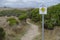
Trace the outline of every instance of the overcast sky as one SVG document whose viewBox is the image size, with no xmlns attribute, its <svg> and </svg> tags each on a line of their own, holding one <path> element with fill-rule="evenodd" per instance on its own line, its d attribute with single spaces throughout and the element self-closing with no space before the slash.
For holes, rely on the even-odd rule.
<svg viewBox="0 0 60 40">
<path fill-rule="evenodd" d="M 27 7 L 39 7 L 43 2 L 47 7 L 50 6 L 55 5 L 59 3 L 60 3 L 60 0 L 0 0 L 0 7 L 6 6 L 9 7 L 17 7 L 18 9 L 18 7 L 22 8 Z"/>
</svg>

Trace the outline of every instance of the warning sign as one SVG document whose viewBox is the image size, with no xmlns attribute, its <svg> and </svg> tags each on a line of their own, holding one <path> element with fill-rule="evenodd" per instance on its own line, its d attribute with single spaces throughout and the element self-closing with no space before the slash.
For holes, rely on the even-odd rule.
<svg viewBox="0 0 60 40">
<path fill-rule="evenodd" d="M 41 6 L 39 9 L 39 13 L 42 14 L 47 14 L 47 7 Z"/>
</svg>

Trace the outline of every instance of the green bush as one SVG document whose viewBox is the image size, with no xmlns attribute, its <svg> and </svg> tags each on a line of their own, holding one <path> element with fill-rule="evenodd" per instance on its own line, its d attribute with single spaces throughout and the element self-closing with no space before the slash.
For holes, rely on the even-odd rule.
<svg viewBox="0 0 60 40">
<path fill-rule="evenodd" d="M 56 23 L 58 24 L 55 25 L 60 26 L 60 15 L 58 15 L 58 18 Z"/>
<path fill-rule="evenodd" d="M 24 21 L 25 20 L 26 22 L 27 14 L 23 14 L 18 17 L 20 21 Z"/>
<path fill-rule="evenodd" d="M 56 23 L 56 26 L 60 26 L 60 21 L 59 19 Z"/>
<path fill-rule="evenodd" d="M 44 27 L 47 29 L 52 29 L 50 30 L 54 29 L 54 26 L 53 21 L 49 20 L 46 20 L 45 23 Z"/>
<path fill-rule="evenodd" d="M 26 11 L 17 9 L 12 9 L 14 10 L 4 10 L 0 11 L 0 16 L 9 16 L 7 17 L 12 16 L 17 16 L 17 17 L 23 13 L 26 13 Z"/>
<path fill-rule="evenodd" d="M 18 21 L 14 18 L 10 18 L 6 21 L 9 21 L 9 25 L 12 26 L 18 24 Z"/>
<path fill-rule="evenodd" d="M 33 9 L 31 10 L 30 19 L 31 17 L 32 21 L 36 22 L 39 22 L 41 18 L 41 16 L 39 14 L 39 9 Z"/>
<path fill-rule="evenodd" d="M 5 37 L 5 33 L 4 29 L 0 27 L 0 40 L 3 40 Z"/>
</svg>

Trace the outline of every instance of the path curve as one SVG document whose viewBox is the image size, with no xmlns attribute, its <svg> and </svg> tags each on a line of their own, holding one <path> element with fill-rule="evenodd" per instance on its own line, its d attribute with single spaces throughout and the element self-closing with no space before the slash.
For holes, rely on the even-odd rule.
<svg viewBox="0 0 60 40">
<path fill-rule="evenodd" d="M 38 26 L 35 25 L 29 22 L 27 22 L 30 26 L 29 30 L 27 32 L 21 39 L 22 40 L 33 40 L 34 38 L 35 37 L 41 33 L 39 32 L 38 31 Z"/>
</svg>

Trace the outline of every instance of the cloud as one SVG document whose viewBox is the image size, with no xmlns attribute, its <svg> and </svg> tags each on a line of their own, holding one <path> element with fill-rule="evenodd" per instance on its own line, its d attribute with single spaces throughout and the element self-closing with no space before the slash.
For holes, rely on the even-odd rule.
<svg viewBox="0 0 60 40">
<path fill-rule="evenodd" d="M 4 6 L 11 7 L 18 7 L 22 8 L 27 7 L 38 7 L 43 3 L 48 6 L 54 5 L 60 3 L 60 0 L 0 0 L 0 6 Z"/>
<path fill-rule="evenodd" d="M 15 2 L 19 0 L 17 0 L 5 0 L 8 2 Z"/>
</svg>

